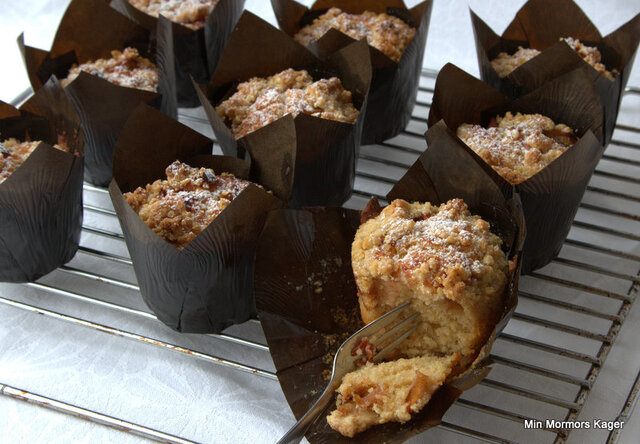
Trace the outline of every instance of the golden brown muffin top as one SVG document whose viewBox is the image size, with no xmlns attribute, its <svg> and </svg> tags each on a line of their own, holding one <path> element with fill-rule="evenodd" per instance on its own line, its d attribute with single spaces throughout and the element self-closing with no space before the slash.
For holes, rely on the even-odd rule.
<svg viewBox="0 0 640 444">
<path fill-rule="evenodd" d="M 352 247 L 352 258 L 355 274 L 384 275 L 405 281 L 411 288 L 423 289 L 434 297 L 443 296 L 454 301 L 465 295 L 469 287 L 475 287 L 483 284 L 488 276 L 502 276 L 496 281 L 504 281 L 507 265 L 505 255 L 500 249 L 501 239 L 490 231 L 488 223 L 479 216 L 472 216 L 462 199 L 453 199 L 439 206 L 434 206 L 429 203 L 411 203 L 398 199 L 383 209 L 379 216 L 368 221 L 359 228 Z"/>
<path fill-rule="evenodd" d="M 398 199 L 385 208 L 376 218 L 368 220 L 358 229 L 352 247 L 352 265 L 357 286 L 362 318 L 368 324 L 388 311 L 408 301 L 412 301 L 412 309 L 420 314 L 422 323 L 399 348 L 400 355 L 408 357 L 422 356 L 426 353 L 458 353 L 471 357 L 486 339 L 502 310 L 505 288 L 508 277 L 508 263 L 501 246 L 501 239 L 490 231 L 489 224 L 480 217 L 471 215 L 465 203 L 460 199 L 453 199 L 438 207 L 427 203 L 411 203 Z"/>
<path fill-rule="evenodd" d="M 377 364 L 369 364 L 346 375 L 338 389 L 337 409 L 327 417 L 330 426 L 342 434 L 350 437 L 372 426 L 392 421 L 405 422 L 426 405 L 435 391 L 450 377 L 457 374 L 472 362 L 502 313 L 504 293 L 508 278 L 508 265 L 499 237 L 490 232 L 488 223 L 478 216 L 472 216 L 462 199 L 453 199 L 439 206 L 428 203 L 409 203 L 398 198 L 376 216 L 363 223 L 357 231 L 352 247 L 352 265 L 356 281 L 363 321 L 371 322 L 389 310 L 411 300 L 411 310 L 419 315 L 421 323 L 397 349 L 395 360 Z"/>
<path fill-rule="evenodd" d="M 137 49 L 129 47 L 123 51 L 113 50 L 111 53 L 112 57 L 108 59 L 99 59 L 78 65 L 73 65 L 69 72 L 67 77 L 60 82 L 63 87 L 69 84 L 83 71 L 104 79 L 116 85 L 126 87 L 139 89 L 153 92 L 157 92 L 158 82 L 158 71 L 156 65 L 148 59 L 140 56 Z"/>
<path fill-rule="evenodd" d="M 517 51 L 511 55 L 504 52 L 499 53 L 495 59 L 491 60 L 491 64 L 501 78 L 505 77 L 521 65 L 538 55 L 541 51 L 531 48 L 524 48 L 519 46 Z M 596 47 L 592 47 L 585 45 L 578 40 L 571 37 L 567 37 L 559 39 L 565 41 L 572 49 L 590 65 L 612 82 L 617 74 L 617 70 L 608 71 L 603 63 L 601 63 L 601 53 Z"/>
<path fill-rule="evenodd" d="M 21 142 L 14 138 L 10 138 L 0 143 L 0 183 L 4 182 L 29 156 L 42 141 L 29 141 Z M 55 144 L 54 147 L 62 151 L 68 151 L 67 147 L 62 143 L 60 144 Z"/>
<path fill-rule="evenodd" d="M 205 168 L 193 168 L 186 164 L 176 161 L 166 168 L 167 180 L 157 180 L 143 188 L 139 187 L 135 191 L 122 194 L 129 204 L 140 216 L 143 221 L 158 235 L 176 247 L 182 249 L 210 224 L 251 182 L 237 178 L 230 173 L 215 174 L 213 170 Z"/>
<path fill-rule="evenodd" d="M 306 46 L 323 36 L 329 29 L 334 28 L 357 40 L 366 39 L 368 44 L 379 50 L 395 62 L 399 62 L 406 48 L 414 37 L 416 30 L 400 19 L 385 13 L 379 14 L 367 11 L 361 14 L 350 14 L 343 12 L 338 8 L 332 7 L 327 12 L 316 19 L 311 24 L 304 27 L 294 35 L 294 39 Z"/>
<path fill-rule="evenodd" d="M 175 23 L 181 24 L 193 30 L 196 30 L 204 27 L 206 20 L 213 10 L 219 0 L 128 0 L 131 5 L 149 15 L 156 17 L 163 15 L 171 21 Z"/>
<path fill-rule="evenodd" d="M 519 184 L 537 173 L 557 158 L 575 143 L 577 139 L 572 129 L 564 124 L 555 124 L 550 118 L 537 114 L 524 114 L 507 112 L 504 117 L 498 116 L 488 129 L 479 125 L 463 124 L 457 128 L 457 135 L 464 142 L 488 164 L 506 180 L 512 184 Z"/>
<path fill-rule="evenodd" d="M 288 114 L 294 117 L 302 113 L 326 119 L 353 123 L 357 118 L 359 111 L 353 106 L 351 93 L 344 89 L 339 79 L 335 77 L 314 81 L 306 70 L 288 69 L 267 78 L 255 77 L 238 85 L 236 93 L 216 107 L 217 113 L 231 129 L 236 140 Z"/>
</svg>

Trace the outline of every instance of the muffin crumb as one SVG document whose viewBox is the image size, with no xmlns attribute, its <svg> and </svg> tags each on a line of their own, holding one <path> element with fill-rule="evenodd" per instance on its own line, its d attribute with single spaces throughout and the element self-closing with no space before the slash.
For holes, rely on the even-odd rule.
<svg viewBox="0 0 640 444">
<path fill-rule="evenodd" d="M 171 21 L 185 26 L 190 29 L 195 30 L 203 28 L 209 16 L 218 2 L 218 0 L 128 0 L 131 5 L 149 15 L 156 17 L 162 15 Z"/>
<path fill-rule="evenodd" d="M 29 156 L 37 147 L 42 141 L 29 141 L 21 142 L 14 138 L 10 138 L 0 143 L 0 183 L 4 182 Z M 66 152 L 69 150 L 61 137 L 58 144 L 54 144 L 53 147 Z"/>
</svg>

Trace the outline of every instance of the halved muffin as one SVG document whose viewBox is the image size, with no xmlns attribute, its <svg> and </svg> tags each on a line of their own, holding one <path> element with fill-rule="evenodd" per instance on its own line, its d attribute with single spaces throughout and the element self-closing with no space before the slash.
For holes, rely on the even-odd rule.
<svg viewBox="0 0 640 444">
<path fill-rule="evenodd" d="M 378 216 L 368 220 L 358 228 L 352 247 L 352 266 L 357 286 L 362 318 L 367 324 L 390 310 L 410 300 L 412 310 L 418 313 L 421 322 L 416 330 L 400 344 L 395 355 L 398 359 L 378 364 L 369 363 L 344 377 L 338 392 L 337 409 L 327 418 L 331 427 L 349 437 L 371 426 L 391 421 L 406 422 L 426 405 L 435 391 L 450 378 L 464 370 L 475 358 L 497 323 L 504 305 L 504 292 L 508 279 L 508 260 L 501 248 L 502 240 L 490 231 L 489 223 L 478 216 L 472 216 L 463 200 L 453 199 L 437 207 L 428 203 L 411 203 L 398 199 L 382 210 Z"/>
</svg>

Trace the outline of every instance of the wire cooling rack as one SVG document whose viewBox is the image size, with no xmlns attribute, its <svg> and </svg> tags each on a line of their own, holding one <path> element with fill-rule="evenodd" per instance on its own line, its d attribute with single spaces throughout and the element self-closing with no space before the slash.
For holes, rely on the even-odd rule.
<svg viewBox="0 0 640 444">
<path fill-rule="evenodd" d="M 640 126 L 619 124 L 612 142 L 595 172 L 561 253 L 549 266 L 521 279 L 520 302 L 514 317 L 496 342 L 492 355 L 495 365 L 490 375 L 456 402 L 438 428 L 453 434 L 488 442 L 565 442 L 572 430 L 561 422 L 578 419 L 585 403 L 638 293 L 640 285 L 640 144 L 636 143 Z M 199 335 L 201 341 L 195 344 L 191 335 L 171 335 L 171 342 L 156 335 L 160 323 L 142 302 L 120 228 L 106 190 L 84 183 L 85 215 L 80 249 L 74 261 L 36 282 L 22 285 L 55 298 L 74 300 L 84 306 L 80 314 L 55 311 L 14 291 L 9 297 L 0 297 L 2 304 L 72 325 L 81 332 L 83 327 L 164 350 L 166 354 L 175 353 L 187 356 L 195 366 L 196 360 L 255 375 L 267 384 L 277 384 L 273 366 L 259 367 L 252 362 L 269 360 L 267 347 L 258 321 L 252 320 L 222 335 Z M 384 201 L 384 196 L 425 148 L 424 133 L 436 72 L 425 70 L 422 75 L 418 99 L 411 122 L 402 134 L 382 144 L 361 147 L 354 194 L 345 206 L 361 209 L 372 194 Z M 88 405 L 76 405 L 0 382 L 0 390 L 3 395 L 26 401 L 147 438 L 171 442 L 191 442 L 189 437 L 176 436 L 129 420 L 100 413 Z M 140 319 L 143 327 L 129 330 L 99 322 L 105 312 L 114 312 Z M 212 137 L 212 133 L 201 109 L 181 111 L 179 120 Z M 640 89 L 627 88 L 619 122 L 625 122 L 623 113 L 640 113 Z M 631 414 L 640 388 L 637 377 L 619 414 L 619 419 L 624 420 Z M 532 420 L 543 420 L 539 428 L 524 431 L 523 424 Z M 96 237 L 114 247 L 94 249 Z M 107 275 L 101 270 L 122 267 L 118 276 Z M 617 441 L 619 430 L 609 433 L 609 442 Z M 142 328 L 150 321 L 153 329 Z M 548 423 L 543 419 L 555 419 L 557 423 Z"/>
</svg>

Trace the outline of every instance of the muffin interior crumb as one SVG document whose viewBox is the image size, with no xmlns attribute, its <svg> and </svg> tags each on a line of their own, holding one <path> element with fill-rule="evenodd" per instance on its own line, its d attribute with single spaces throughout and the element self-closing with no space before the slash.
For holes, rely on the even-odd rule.
<svg viewBox="0 0 640 444">
<path fill-rule="evenodd" d="M 267 78 L 255 77 L 238 85 L 237 92 L 216 107 L 217 113 L 231 129 L 234 136 L 238 139 L 288 114 L 294 117 L 302 113 L 326 119 L 352 123 L 356 121 L 359 111 L 353 106 L 351 93 L 344 89 L 339 79 L 335 77 L 314 81 L 306 70 L 288 69 Z"/>
<path fill-rule="evenodd" d="M 385 13 L 379 14 L 367 11 L 361 14 L 350 14 L 343 12 L 338 8 L 332 7 L 324 14 L 314 20 L 311 24 L 304 27 L 294 35 L 294 39 L 305 46 L 320 38 L 332 27 L 357 40 L 366 39 L 368 44 L 379 50 L 395 62 L 399 62 L 406 48 L 414 37 L 416 30 L 399 18 Z"/>
<path fill-rule="evenodd" d="M 564 124 L 555 124 L 550 118 L 537 114 L 524 114 L 507 112 L 504 117 L 497 116 L 489 128 L 467 123 L 460 125 L 457 129 L 457 135 L 465 143 L 506 180 L 512 184 L 519 184 L 537 173 L 556 159 L 578 140 L 571 128 Z"/>
<path fill-rule="evenodd" d="M 158 71 L 156 65 L 148 59 L 140 56 L 136 48 L 129 47 L 121 51 L 115 50 L 111 51 L 112 57 L 107 59 L 99 59 L 78 65 L 73 65 L 66 78 L 61 80 L 61 84 L 64 88 L 73 81 L 83 71 L 104 79 L 115 85 L 149 91 L 156 92 L 158 87 Z"/>
</svg>

